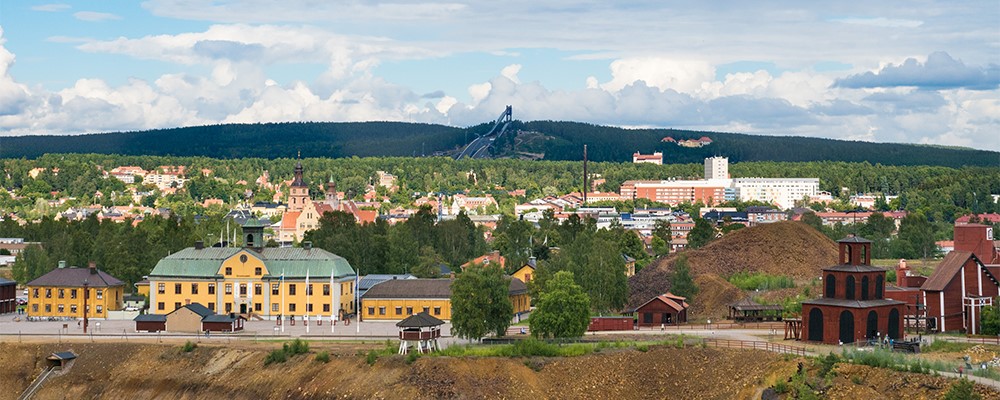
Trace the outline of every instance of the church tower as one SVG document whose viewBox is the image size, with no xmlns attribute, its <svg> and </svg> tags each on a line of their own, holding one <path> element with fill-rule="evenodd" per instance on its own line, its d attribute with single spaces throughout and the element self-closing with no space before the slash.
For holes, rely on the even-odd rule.
<svg viewBox="0 0 1000 400">
<path fill-rule="evenodd" d="M 294 175 L 294 179 L 289 189 L 289 202 L 288 209 L 291 211 L 300 211 L 304 208 L 307 201 L 309 201 L 309 189 L 303 179 L 303 167 L 299 159 L 295 168 Z"/>
</svg>

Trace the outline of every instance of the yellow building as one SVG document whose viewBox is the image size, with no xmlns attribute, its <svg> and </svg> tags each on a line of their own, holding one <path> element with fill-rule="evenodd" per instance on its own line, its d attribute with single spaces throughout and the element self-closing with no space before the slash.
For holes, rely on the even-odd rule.
<svg viewBox="0 0 1000 400">
<path fill-rule="evenodd" d="M 167 314 L 185 305 L 197 302 L 218 313 L 251 314 L 271 319 L 283 316 L 299 318 L 307 316 L 312 319 L 337 315 L 338 319 L 355 312 L 355 272 L 345 259 L 322 249 L 313 248 L 306 242 L 302 248 L 263 248 L 263 225 L 251 218 L 243 228 L 247 246 L 241 248 L 229 247 L 204 248 L 199 244 L 170 255 L 160 260 L 148 277 L 150 292 L 150 313 Z"/>
<path fill-rule="evenodd" d="M 30 317 L 52 317 L 83 318 L 85 295 L 88 318 L 106 318 L 108 312 L 122 309 L 124 282 L 98 269 L 92 262 L 88 268 L 66 267 L 65 261 L 60 261 L 59 267 L 26 284 L 29 293 L 27 310 Z"/>
<path fill-rule="evenodd" d="M 149 298 L 150 291 L 149 280 L 145 278 L 144 279 L 134 284 L 135 290 L 135 294 L 143 296 Z"/>
<path fill-rule="evenodd" d="M 527 284 L 534 278 L 535 267 L 529 263 L 524 265 L 519 269 L 512 274 L 511 276 L 518 279 Z"/>
<path fill-rule="evenodd" d="M 362 298 L 362 308 L 361 313 L 363 320 L 401 320 L 415 314 L 425 311 L 437 318 L 444 320 L 451 320 L 451 279 L 396 279 L 382 282 L 371 287 Z M 509 296 L 516 315 L 530 310 L 530 295 L 526 286 L 520 279 L 512 278 L 510 283 Z"/>
</svg>

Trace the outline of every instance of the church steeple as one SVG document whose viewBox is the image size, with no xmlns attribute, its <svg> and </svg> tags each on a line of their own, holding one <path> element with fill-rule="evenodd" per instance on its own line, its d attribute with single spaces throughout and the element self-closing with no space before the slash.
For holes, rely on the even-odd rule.
<svg viewBox="0 0 1000 400">
<path fill-rule="evenodd" d="M 305 207 L 305 203 L 309 200 L 308 186 L 303 179 L 303 169 L 300 154 L 294 172 L 294 178 L 289 189 L 289 210 L 294 211 L 300 211 Z"/>
<path fill-rule="evenodd" d="M 332 206 L 335 210 L 339 210 L 339 200 L 337 194 L 336 188 L 336 184 L 333 179 L 332 174 L 326 184 L 325 197 L 326 203 Z"/>
</svg>

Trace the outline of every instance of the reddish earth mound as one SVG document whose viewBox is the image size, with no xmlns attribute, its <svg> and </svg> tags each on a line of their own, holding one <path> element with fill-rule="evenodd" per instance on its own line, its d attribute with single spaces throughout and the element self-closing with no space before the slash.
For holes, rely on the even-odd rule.
<svg viewBox="0 0 1000 400">
<path fill-rule="evenodd" d="M 724 279 L 715 274 L 703 274 L 695 277 L 694 280 L 699 289 L 699 293 L 695 296 L 696 306 L 692 307 L 689 314 L 689 318 L 693 319 L 710 318 L 718 320 L 720 318 L 728 315 L 728 305 L 743 298 L 746 295 L 741 290 Z"/>
<path fill-rule="evenodd" d="M 738 272 L 762 272 L 773 275 L 784 275 L 796 278 L 809 278 L 819 276 L 822 268 L 836 264 L 838 260 L 838 249 L 834 242 L 808 225 L 798 222 L 778 222 L 735 231 L 699 249 L 687 251 L 659 259 L 629 279 L 630 307 L 640 305 L 654 296 L 668 292 L 671 286 L 669 278 L 676 260 L 682 255 L 686 255 L 693 275 L 714 274 L 724 278 Z M 700 300 L 696 297 L 693 301 L 696 305 Z"/>
</svg>

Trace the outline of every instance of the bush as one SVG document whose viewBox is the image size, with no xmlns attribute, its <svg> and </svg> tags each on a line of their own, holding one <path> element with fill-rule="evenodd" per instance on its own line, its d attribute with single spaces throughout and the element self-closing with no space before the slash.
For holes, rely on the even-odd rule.
<svg viewBox="0 0 1000 400">
<path fill-rule="evenodd" d="M 378 352 L 375 350 L 370 350 L 367 355 L 366 358 L 366 362 L 369 366 L 374 365 L 377 360 L 378 356 Z"/>
<path fill-rule="evenodd" d="M 788 383 L 784 381 L 779 381 L 778 383 L 774 385 L 774 389 L 776 393 L 781 394 L 788 393 L 790 389 Z"/>
<path fill-rule="evenodd" d="M 181 347 L 182 351 L 186 353 L 192 351 L 197 348 L 197 344 L 193 342 L 189 341 L 188 341 Z"/>
<path fill-rule="evenodd" d="M 309 344 L 305 341 L 300 339 L 296 339 L 292 342 L 283 344 L 283 350 L 289 355 L 287 356 L 292 356 L 300 354 L 305 354 L 309 352 Z"/>
<path fill-rule="evenodd" d="M 327 351 L 323 351 L 318 353 L 315 357 L 315 361 L 319 362 L 328 363 L 330 358 L 328 353 Z"/>
<path fill-rule="evenodd" d="M 954 383 L 944 397 L 945 400 L 963 400 L 982 399 L 979 394 L 974 392 L 974 385 L 969 379 L 960 379 Z"/>
<path fill-rule="evenodd" d="M 405 359 L 405 361 L 407 365 L 411 364 L 416 361 L 419 357 L 419 353 L 415 352 L 410 352 L 412 353 L 408 353 Z"/>
<path fill-rule="evenodd" d="M 826 377 L 832 370 L 836 364 L 841 359 L 837 355 L 831 352 L 825 357 L 820 358 L 819 362 L 820 364 L 820 369 L 818 373 L 819 377 Z"/>
<path fill-rule="evenodd" d="M 636 347 L 637 350 L 641 352 L 647 352 L 649 349 L 648 345 L 642 344 Z"/>
<path fill-rule="evenodd" d="M 282 363 L 287 362 L 288 356 L 284 349 L 277 349 L 272 351 L 266 356 L 264 361 L 264 365 L 267 366 L 274 363 Z"/>
</svg>

